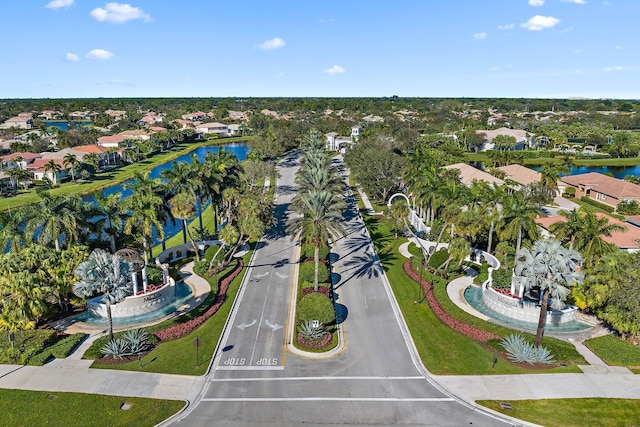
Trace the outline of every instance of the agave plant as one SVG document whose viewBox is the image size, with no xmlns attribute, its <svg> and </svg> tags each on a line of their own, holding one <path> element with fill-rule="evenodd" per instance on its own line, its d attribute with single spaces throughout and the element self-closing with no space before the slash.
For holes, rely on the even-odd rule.
<svg viewBox="0 0 640 427">
<path fill-rule="evenodd" d="M 122 339 L 115 339 L 109 341 L 102 347 L 101 352 L 104 356 L 112 355 L 115 358 L 122 359 L 129 354 L 128 346 L 126 341 Z"/>
<path fill-rule="evenodd" d="M 553 357 L 548 349 L 541 347 L 536 347 L 519 335 L 512 334 L 504 338 L 500 343 L 507 353 L 507 357 L 512 361 L 516 363 L 525 363 L 533 364 L 538 363 L 549 364 L 553 362 Z"/>
<path fill-rule="evenodd" d="M 129 355 L 135 355 L 141 353 L 147 350 L 149 346 L 147 342 L 149 336 L 145 329 L 135 329 L 126 332 L 123 337 L 128 345 Z"/>
<path fill-rule="evenodd" d="M 299 326 L 299 331 L 304 339 L 319 339 L 323 336 L 326 331 L 325 326 L 319 322 L 315 322 L 311 320 L 307 320 L 302 322 Z"/>
</svg>

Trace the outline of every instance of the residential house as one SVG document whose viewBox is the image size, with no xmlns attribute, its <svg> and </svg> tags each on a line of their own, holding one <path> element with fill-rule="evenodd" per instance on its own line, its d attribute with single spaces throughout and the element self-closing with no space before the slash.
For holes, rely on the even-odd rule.
<svg viewBox="0 0 640 427">
<path fill-rule="evenodd" d="M 10 169 L 17 168 L 26 169 L 34 160 L 42 157 L 41 154 L 32 153 L 28 152 L 17 152 L 11 154 L 0 157 L 1 165 L 1 169 L 5 170 Z"/>
<path fill-rule="evenodd" d="M 640 251 L 640 228 L 630 223 L 626 223 L 603 213 L 595 212 L 595 215 L 599 218 L 607 218 L 610 224 L 614 224 L 624 227 L 625 231 L 620 231 L 612 232 L 610 237 L 605 235 L 601 236 L 603 240 L 616 246 L 620 249 L 631 253 Z M 536 223 L 541 227 L 543 236 L 548 237 L 552 236 L 549 230 L 551 225 L 560 222 L 565 222 L 568 220 L 563 216 L 554 216 L 550 217 L 542 217 L 535 219 Z"/>
<path fill-rule="evenodd" d="M 384 122 L 384 119 L 382 117 L 375 115 L 368 115 L 364 117 L 363 116 L 362 120 L 369 123 L 380 123 Z"/>
<path fill-rule="evenodd" d="M 21 129 L 32 129 L 33 125 L 33 121 L 31 117 L 23 116 L 16 116 L 6 120 L 3 124 L 0 125 L 0 129 L 6 129 L 14 127 Z"/>
<path fill-rule="evenodd" d="M 98 138 L 96 144 L 101 147 L 108 148 L 119 147 L 123 142 L 127 140 L 126 136 L 118 135 L 110 135 L 108 136 L 102 136 Z"/>
<path fill-rule="evenodd" d="M 182 120 L 198 121 L 205 120 L 203 119 L 207 118 L 207 113 L 201 111 L 197 111 L 197 112 L 185 114 L 186 115 L 182 115 Z"/>
<path fill-rule="evenodd" d="M 196 131 L 203 134 L 215 134 L 220 137 L 229 136 L 230 134 L 228 127 L 228 125 L 222 123 L 214 122 L 206 123 L 196 125 Z"/>
<path fill-rule="evenodd" d="M 138 140 L 145 141 L 150 139 L 149 132 L 145 129 L 134 129 L 132 130 L 128 130 L 118 133 L 117 135 L 122 137 L 126 140 Z"/>
<path fill-rule="evenodd" d="M 459 171 L 460 181 L 463 185 L 467 186 L 471 186 L 474 181 L 484 181 L 490 184 L 503 185 L 504 181 L 488 173 L 467 164 L 463 163 L 458 163 L 450 165 L 444 166 L 443 165 L 443 169 L 450 169 L 448 170 L 456 169 Z"/>
<path fill-rule="evenodd" d="M 98 113 L 87 111 L 75 111 L 68 114 L 69 121 L 70 120 L 89 121 L 98 114 Z"/>
<path fill-rule="evenodd" d="M 575 197 L 580 198 L 584 196 L 615 208 L 622 201 L 628 201 L 635 200 L 640 202 L 640 185 L 635 184 L 595 172 L 590 173 L 560 177 L 561 184 L 566 188 L 573 187 L 576 192 Z"/>
<path fill-rule="evenodd" d="M 64 166 L 62 158 L 47 158 L 41 157 L 36 159 L 28 165 L 27 169 L 31 172 L 33 179 L 37 181 L 46 178 L 50 180 L 51 182 L 56 183 L 67 176 L 67 172 Z M 48 168 L 49 161 L 52 161 L 59 166 L 59 171 L 54 171 Z"/>
<path fill-rule="evenodd" d="M 73 151 L 84 153 L 83 157 L 87 154 L 96 154 L 99 160 L 98 165 L 100 167 L 116 165 L 120 161 L 121 157 L 121 152 L 125 149 L 121 146 L 119 149 L 115 149 L 115 147 L 108 147 L 96 145 L 86 145 L 82 146 L 73 147 Z"/>
<path fill-rule="evenodd" d="M 109 109 L 104 111 L 104 114 L 108 115 L 113 118 L 117 120 L 116 121 L 126 116 L 127 115 L 126 111 L 122 110 L 113 110 Z"/>
<path fill-rule="evenodd" d="M 484 141 L 479 150 L 480 151 L 485 151 L 494 149 L 495 145 L 493 142 L 494 138 L 500 135 L 512 136 L 516 138 L 516 145 L 513 149 L 520 150 L 530 148 L 533 141 L 529 133 L 523 130 L 511 129 L 504 127 L 493 130 L 479 130 L 475 132 L 484 134 Z"/>
<path fill-rule="evenodd" d="M 246 112 L 240 111 L 235 111 L 229 110 L 228 113 L 229 118 L 232 120 L 244 121 L 248 120 L 248 116 Z"/>
<path fill-rule="evenodd" d="M 511 165 L 504 166 L 496 168 L 505 173 L 505 180 L 509 180 L 513 181 L 517 183 L 521 186 L 526 186 L 537 182 L 537 183 L 541 182 L 542 177 L 541 174 L 533 170 L 517 164 L 513 164 Z"/>
<path fill-rule="evenodd" d="M 177 123 L 180 127 L 180 129 L 182 129 L 193 128 L 194 126 L 193 122 L 189 120 L 181 119 L 177 119 L 173 121 L 173 123 Z"/>
<path fill-rule="evenodd" d="M 58 111 L 52 110 L 43 110 L 38 116 L 39 119 L 46 121 L 59 119 L 62 117 L 62 113 Z"/>
</svg>

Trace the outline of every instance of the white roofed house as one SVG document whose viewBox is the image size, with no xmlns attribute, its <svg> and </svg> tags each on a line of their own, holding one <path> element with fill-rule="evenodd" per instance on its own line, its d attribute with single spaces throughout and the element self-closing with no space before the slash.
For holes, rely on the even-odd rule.
<svg viewBox="0 0 640 427">
<path fill-rule="evenodd" d="M 26 129 L 32 129 L 33 125 L 33 119 L 29 116 L 18 116 L 7 119 L 2 125 L 1 123 L 0 128 L 5 129 L 15 127 L 13 128 Z"/>
<path fill-rule="evenodd" d="M 530 149 L 533 145 L 533 140 L 531 135 L 527 131 L 516 129 L 511 129 L 504 127 L 493 130 L 478 130 L 477 133 L 484 134 L 484 141 L 479 150 L 480 151 L 494 150 L 496 145 L 492 142 L 498 135 L 513 136 L 516 140 L 515 150 Z"/>
<path fill-rule="evenodd" d="M 204 134 L 215 134 L 219 137 L 230 136 L 230 131 L 228 125 L 216 122 L 211 122 L 209 123 L 204 123 L 196 126 L 196 132 Z"/>
</svg>

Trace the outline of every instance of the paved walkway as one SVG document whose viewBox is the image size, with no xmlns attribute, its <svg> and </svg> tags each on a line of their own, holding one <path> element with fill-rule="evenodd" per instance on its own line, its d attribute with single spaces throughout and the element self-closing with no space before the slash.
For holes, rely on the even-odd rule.
<svg viewBox="0 0 640 427">
<path fill-rule="evenodd" d="M 375 211 L 368 197 L 360 187 L 361 186 L 357 186 L 357 189 L 363 203 L 367 211 L 368 216 L 369 215 L 378 215 L 382 213 L 380 213 Z"/>
</svg>

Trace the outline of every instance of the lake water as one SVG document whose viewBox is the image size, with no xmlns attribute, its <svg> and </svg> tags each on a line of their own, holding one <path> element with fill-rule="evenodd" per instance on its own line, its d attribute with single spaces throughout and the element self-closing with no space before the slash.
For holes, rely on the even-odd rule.
<svg viewBox="0 0 640 427">
<path fill-rule="evenodd" d="M 237 157 L 241 161 L 246 159 L 250 150 L 247 144 L 237 143 L 220 146 L 208 146 L 200 147 L 173 160 L 157 166 L 150 170 L 149 178 L 160 178 L 162 171 L 172 167 L 172 163 L 182 161 L 190 164 L 192 154 L 196 154 L 201 162 L 208 153 L 216 153 L 219 149 L 223 149 L 229 151 Z M 133 178 L 103 189 L 102 193 L 106 195 L 114 194 L 120 192 L 124 198 L 131 195 L 133 191 L 123 188 L 128 183 L 133 182 Z M 176 220 L 174 225 L 170 222 L 164 225 L 165 238 L 168 238 L 182 231 L 182 221 Z M 91 195 L 87 195 L 82 198 L 87 201 L 95 202 L 95 198 Z M 156 244 L 160 242 L 154 237 L 154 243 Z"/>
<path fill-rule="evenodd" d="M 625 176 L 630 175 L 637 177 L 640 177 L 640 164 L 635 166 L 626 166 L 622 167 L 616 166 L 585 166 L 573 167 L 571 170 L 571 174 L 582 174 L 592 172 L 597 172 L 602 174 L 606 174 L 610 173 L 616 178 L 620 179 L 624 179 Z"/>
<path fill-rule="evenodd" d="M 57 127 L 61 130 L 66 131 L 70 125 L 85 126 L 89 125 L 92 122 L 88 121 L 84 121 L 80 122 L 76 121 L 72 122 L 67 122 L 49 121 L 45 121 L 44 124 L 48 127 Z"/>
</svg>

